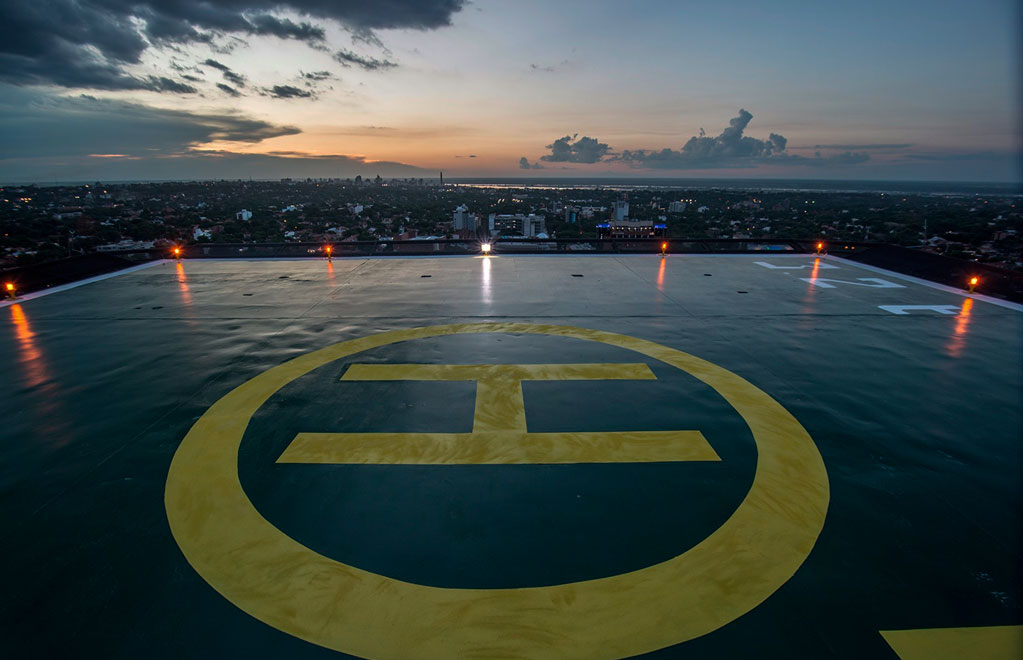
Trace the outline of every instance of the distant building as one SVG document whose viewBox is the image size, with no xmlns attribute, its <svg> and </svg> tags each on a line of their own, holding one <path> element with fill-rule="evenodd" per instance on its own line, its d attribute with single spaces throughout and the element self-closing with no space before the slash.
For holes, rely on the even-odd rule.
<svg viewBox="0 0 1023 660">
<path fill-rule="evenodd" d="M 622 193 L 620 199 L 614 202 L 613 211 L 613 217 L 616 222 L 621 222 L 627 220 L 629 213 L 629 205 L 627 199 L 626 194 Z"/>
<path fill-rule="evenodd" d="M 597 224 L 597 230 L 599 238 L 656 238 L 665 236 L 667 227 L 665 223 L 656 223 L 652 220 L 623 220 Z"/>
<path fill-rule="evenodd" d="M 453 230 L 457 232 L 462 231 L 471 233 L 478 229 L 478 219 L 476 215 L 469 212 L 468 207 L 464 204 L 457 207 L 453 214 Z"/>
<path fill-rule="evenodd" d="M 125 239 L 117 243 L 100 245 L 95 248 L 97 252 L 106 252 L 122 250 L 130 250 L 135 249 L 139 250 L 146 249 L 152 249 L 155 245 L 155 241 L 134 241 L 129 239 Z"/>
<path fill-rule="evenodd" d="M 574 207 L 566 206 L 564 210 L 565 215 L 564 217 L 566 223 L 575 224 L 578 222 L 578 218 L 579 214 L 578 210 Z"/>
<path fill-rule="evenodd" d="M 530 214 L 490 214 L 489 219 L 489 229 L 493 233 L 528 238 L 533 238 L 540 234 L 546 234 L 546 217 L 542 215 Z"/>
<path fill-rule="evenodd" d="M 253 216 L 253 212 L 243 209 L 236 213 L 236 219 L 243 221 L 249 221 Z"/>
<path fill-rule="evenodd" d="M 668 211 L 670 213 L 683 213 L 686 209 L 687 206 L 685 202 L 679 201 L 673 201 L 669 204 Z"/>
</svg>

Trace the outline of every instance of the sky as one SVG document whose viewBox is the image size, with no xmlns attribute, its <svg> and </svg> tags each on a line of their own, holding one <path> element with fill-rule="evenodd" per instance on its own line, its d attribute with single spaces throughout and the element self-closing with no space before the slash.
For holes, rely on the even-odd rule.
<svg viewBox="0 0 1023 660">
<path fill-rule="evenodd" d="M 1020 5 L 1017 0 L 706 1 L 702 0 L 515 0 L 5 0 L 0 7 L 0 182 L 369 176 L 408 177 L 528 177 L 788 178 L 1020 182 L 1023 178 Z"/>
</svg>

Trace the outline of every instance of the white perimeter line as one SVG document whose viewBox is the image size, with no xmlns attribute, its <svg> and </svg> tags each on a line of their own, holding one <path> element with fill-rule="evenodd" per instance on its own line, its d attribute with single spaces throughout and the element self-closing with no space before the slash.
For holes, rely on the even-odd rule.
<svg viewBox="0 0 1023 660">
<path fill-rule="evenodd" d="M 134 272 L 173 261 L 169 259 L 162 259 L 156 261 L 150 262 L 73 282 L 18 296 L 15 300 L 5 300 L 0 303 L 0 309 L 8 306 L 86 285 L 92 283 L 112 278 L 124 274 Z"/>
<path fill-rule="evenodd" d="M 1007 301 L 982 294 L 970 293 L 965 290 L 942 284 L 868 265 L 831 255 L 825 255 L 824 259 L 840 262 L 847 265 L 882 274 L 895 278 L 947 292 L 982 301 L 998 306 L 1016 311 L 1023 312 L 1023 305 Z"/>
</svg>

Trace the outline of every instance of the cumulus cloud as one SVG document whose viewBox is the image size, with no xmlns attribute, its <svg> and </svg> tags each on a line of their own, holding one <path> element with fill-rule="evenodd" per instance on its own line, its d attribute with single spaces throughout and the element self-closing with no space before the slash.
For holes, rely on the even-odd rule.
<svg viewBox="0 0 1023 660">
<path fill-rule="evenodd" d="M 527 157 L 524 156 L 520 158 L 519 164 L 519 168 L 527 170 L 534 169 L 545 169 L 543 165 L 539 163 L 530 163 Z"/>
<path fill-rule="evenodd" d="M 316 21 L 331 21 L 372 43 L 374 30 L 395 28 L 427 30 L 451 24 L 452 15 L 462 9 L 465 0 L 390 0 L 386 2 L 366 2 L 362 0 L 226 0 L 214 3 L 207 0 L 75 0 L 5 0 L 4 19 L 0 24 L 0 81 L 18 85 L 50 85 L 111 90 L 143 89 L 189 94 L 184 84 L 173 85 L 131 73 L 131 66 L 141 64 L 143 52 L 152 47 L 174 48 L 197 43 L 210 44 L 237 43 L 239 37 L 263 35 L 303 41 L 322 50 L 326 32 Z M 297 22 L 280 14 L 299 14 L 310 21 Z M 388 62 L 367 57 L 369 62 Z"/>
<path fill-rule="evenodd" d="M 263 90 L 264 94 L 273 98 L 283 99 L 294 98 L 310 98 L 314 97 L 314 93 L 310 91 L 305 90 L 289 85 L 277 85 Z"/>
<path fill-rule="evenodd" d="M 333 57 L 339 63 L 346 67 L 357 66 L 367 70 L 389 69 L 398 66 L 392 61 L 363 56 L 348 50 L 343 49 L 336 52 Z"/>
<path fill-rule="evenodd" d="M 707 136 L 701 128 L 700 135 L 691 137 L 680 149 L 665 148 L 658 150 L 626 150 L 612 159 L 622 161 L 634 167 L 672 170 L 695 169 L 737 168 L 754 167 L 765 164 L 818 166 L 836 166 L 857 164 L 870 160 L 866 153 L 848 151 L 843 153 L 825 155 L 819 152 L 812 158 L 787 153 L 787 139 L 779 134 L 771 133 L 766 140 L 745 135 L 745 130 L 754 116 L 745 109 L 740 109 L 738 115 L 730 120 L 728 127 L 715 137 Z"/>
<path fill-rule="evenodd" d="M 608 144 L 599 142 L 597 139 L 586 136 L 576 139 L 578 134 L 564 136 L 557 139 L 545 147 L 551 150 L 550 154 L 542 156 L 540 160 L 550 162 L 595 163 L 611 152 Z"/>
</svg>

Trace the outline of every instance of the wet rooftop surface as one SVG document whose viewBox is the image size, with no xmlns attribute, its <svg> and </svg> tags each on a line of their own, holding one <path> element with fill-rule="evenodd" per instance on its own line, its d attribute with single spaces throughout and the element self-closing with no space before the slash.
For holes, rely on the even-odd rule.
<svg viewBox="0 0 1023 660">
<path fill-rule="evenodd" d="M 1013 657 L 1021 652 L 1023 313 L 1021 309 L 836 259 L 767 254 L 760 256 L 599 256 L 162 262 L 0 309 L 0 365 L 4 386 L 0 497 L 5 583 L 0 593 L 0 646 L 8 657 L 525 658 L 899 658 Z"/>
</svg>

